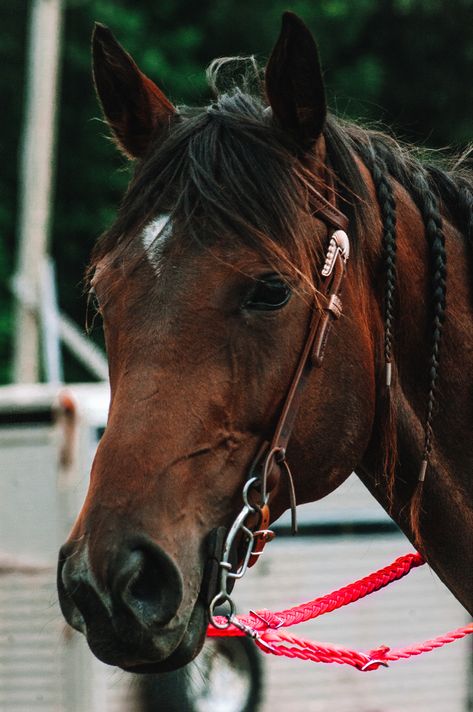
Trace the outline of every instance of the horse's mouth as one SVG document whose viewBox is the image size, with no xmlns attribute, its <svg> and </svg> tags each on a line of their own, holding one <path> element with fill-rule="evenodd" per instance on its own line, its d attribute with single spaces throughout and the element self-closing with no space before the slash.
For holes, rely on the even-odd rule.
<svg viewBox="0 0 473 712">
<path fill-rule="evenodd" d="M 200 651 L 204 643 L 207 625 L 207 612 L 205 607 L 199 600 L 195 606 L 189 621 L 181 633 L 179 629 L 172 631 L 150 631 L 146 634 L 142 629 L 138 632 L 130 631 L 127 636 L 127 631 L 114 628 L 113 633 L 108 625 L 96 633 L 88 630 L 86 638 L 89 646 L 96 657 L 107 664 L 119 667 L 128 672 L 141 674 L 172 671 L 182 667 L 193 660 Z M 167 638 L 166 645 L 162 644 L 162 637 Z"/>
<path fill-rule="evenodd" d="M 84 555 L 81 567 L 76 571 L 78 556 L 72 557 L 66 549 L 60 556 L 57 579 L 58 593 L 62 613 L 70 625 L 84 635 L 93 654 L 104 663 L 137 673 L 172 671 L 192 661 L 200 651 L 204 643 L 208 619 L 207 606 L 203 595 L 206 578 L 202 573 L 200 589 L 193 596 L 191 581 L 187 580 L 185 592 L 186 601 L 182 602 L 181 576 L 178 569 L 174 578 L 170 577 L 161 562 L 163 577 L 163 595 L 155 592 L 154 581 L 139 576 L 127 578 L 124 590 L 110 587 L 106 589 L 98 584 Z"/>
<path fill-rule="evenodd" d="M 104 608 L 99 615 L 101 622 L 97 627 L 86 626 L 81 615 L 79 627 L 69 611 L 63 606 L 63 614 L 75 628 L 84 634 L 91 650 L 98 659 L 107 664 L 119 667 L 127 672 L 141 674 L 171 672 L 188 664 L 198 655 L 204 643 L 209 620 L 208 601 L 215 595 L 218 581 L 217 572 L 214 566 L 206 566 L 202 577 L 200 590 L 190 616 L 180 624 L 172 624 L 163 628 L 136 628 L 132 621 L 110 615 Z M 211 549 L 215 548 L 214 555 L 219 560 L 221 544 L 214 540 L 214 531 L 210 536 Z M 234 553 L 235 562 L 240 552 L 237 546 Z M 230 580 L 232 588 L 235 580 Z"/>
<path fill-rule="evenodd" d="M 189 616 L 164 627 L 144 627 L 137 624 L 136 620 L 125 618 L 119 615 L 114 615 L 89 591 L 87 596 L 88 610 L 82 615 L 67 595 L 59 595 L 63 614 L 71 627 L 84 635 L 93 654 L 100 660 L 106 664 L 119 667 L 128 672 L 139 673 L 148 673 L 172 671 L 184 666 L 195 658 L 203 646 L 208 622 L 208 614 L 207 607 L 200 597 L 198 598 Z"/>
</svg>

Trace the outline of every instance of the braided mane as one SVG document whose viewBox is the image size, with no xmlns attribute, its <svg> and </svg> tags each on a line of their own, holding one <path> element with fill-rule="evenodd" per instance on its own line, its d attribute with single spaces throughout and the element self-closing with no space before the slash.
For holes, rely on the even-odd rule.
<svg viewBox="0 0 473 712">
<path fill-rule="evenodd" d="M 473 172 L 465 166 L 466 160 L 458 160 L 454 169 L 437 165 L 428 165 L 415 156 L 414 150 L 408 150 L 383 133 L 361 129 L 352 125 L 340 125 L 334 120 L 330 120 L 327 134 L 331 156 L 337 149 L 337 144 L 348 142 L 369 170 L 375 187 L 383 225 L 383 242 L 385 273 L 384 300 L 384 355 L 387 371 L 386 383 L 388 387 L 387 422 L 392 418 L 389 387 L 391 378 L 391 366 L 393 342 L 394 300 L 396 285 L 396 208 L 392 180 L 396 180 L 407 190 L 414 201 L 422 217 L 430 256 L 430 296 L 431 344 L 428 368 L 429 380 L 424 429 L 424 442 L 418 482 L 410 507 L 411 524 L 415 537 L 419 541 L 419 519 L 421 493 L 432 448 L 434 419 L 442 337 L 447 295 L 446 284 L 447 259 L 442 214 L 464 235 L 471 247 L 473 243 Z M 385 452 L 385 472 L 387 476 L 391 502 L 394 483 L 394 461 L 389 462 L 389 453 Z M 350 175 L 339 167 L 339 179 L 344 180 Z M 356 192 L 357 184 L 351 183 L 350 189 Z"/>
</svg>

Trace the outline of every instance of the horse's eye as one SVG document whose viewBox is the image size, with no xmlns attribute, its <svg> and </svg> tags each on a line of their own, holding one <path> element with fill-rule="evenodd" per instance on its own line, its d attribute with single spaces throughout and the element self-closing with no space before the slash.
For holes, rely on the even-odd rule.
<svg viewBox="0 0 473 712">
<path fill-rule="evenodd" d="M 281 308 L 287 304 L 291 296 L 291 291 L 289 287 L 281 278 L 276 275 L 269 275 L 259 279 L 251 290 L 243 305 L 245 309 L 258 310 L 276 310 Z"/>
</svg>

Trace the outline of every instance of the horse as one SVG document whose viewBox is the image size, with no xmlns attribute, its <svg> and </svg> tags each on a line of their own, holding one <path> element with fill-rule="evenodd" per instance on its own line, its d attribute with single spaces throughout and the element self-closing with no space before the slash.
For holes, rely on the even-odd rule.
<svg viewBox="0 0 473 712">
<path fill-rule="evenodd" d="M 261 492 L 264 462 L 265 498 L 273 522 L 292 504 L 318 500 L 333 491 L 354 471 L 466 609 L 473 613 L 473 449 L 470 442 L 473 423 L 473 337 L 471 262 L 473 231 L 473 176 L 464 159 L 452 165 L 424 158 L 386 133 L 345 122 L 328 112 L 317 46 L 311 32 L 297 16 L 287 12 L 264 73 L 242 59 L 214 61 L 207 74 L 215 97 L 203 108 L 175 107 L 103 25 L 96 25 L 93 37 L 93 74 L 103 114 L 118 147 L 134 164 L 134 173 L 113 225 L 97 242 L 87 274 L 89 289 L 102 316 L 109 362 L 111 397 L 108 423 L 97 450 L 83 507 L 59 556 L 58 589 L 62 612 L 72 627 L 84 633 L 94 654 L 105 662 L 135 672 L 169 671 L 189 663 L 201 649 L 209 619 L 210 559 L 217 557 L 215 532 L 227 531 L 242 506 L 242 488 L 253 473 Z M 350 257 L 329 309 L 324 288 L 325 259 L 344 252 L 334 241 L 334 231 L 349 241 Z M 296 372 L 314 319 L 326 326 L 318 369 L 308 355 L 304 362 L 304 388 Z M 290 409 L 291 422 L 283 446 L 261 457 L 282 418 Z M 297 409 L 287 402 L 296 379 L 299 392 Z"/>
</svg>

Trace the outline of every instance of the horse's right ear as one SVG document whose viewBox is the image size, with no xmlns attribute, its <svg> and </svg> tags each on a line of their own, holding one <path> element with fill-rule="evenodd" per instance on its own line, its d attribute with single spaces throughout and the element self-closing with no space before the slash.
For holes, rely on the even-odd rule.
<svg viewBox="0 0 473 712">
<path fill-rule="evenodd" d="M 145 154 L 153 138 L 159 130 L 167 127 L 178 112 L 154 82 L 142 73 L 132 58 L 121 46 L 108 28 L 96 22 L 92 38 L 93 74 L 96 91 L 106 119 L 120 149 L 130 158 L 139 158 Z"/>
</svg>

